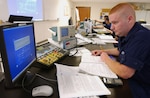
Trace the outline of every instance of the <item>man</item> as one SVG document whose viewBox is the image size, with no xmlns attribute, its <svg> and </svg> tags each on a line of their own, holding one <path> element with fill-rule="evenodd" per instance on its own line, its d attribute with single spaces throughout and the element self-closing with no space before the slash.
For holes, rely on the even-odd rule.
<svg viewBox="0 0 150 98">
<path fill-rule="evenodd" d="M 95 22 L 98 22 L 103 24 L 104 26 L 108 24 L 109 26 L 110 23 L 105 22 L 108 20 L 109 22 L 109 18 L 108 15 L 105 15 L 104 17 L 104 21 L 100 20 L 95 20 Z M 109 27 L 108 29 L 110 29 Z"/>
<path fill-rule="evenodd" d="M 103 24 L 105 28 L 110 29 L 111 25 L 110 20 L 109 22 L 109 17 L 105 17 L 105 22 L 104 20 Z"/>
<path fill-rule="evenodd" d="M 142 26 L 138 23 L 136 21 L 135 12 L 133 8 L 130 4 L 126 3 L 121 3 L 112 8 L 109 14 L 109 19 L 111 23 L 111 30 L 115 32 L 115 35 L 119 36 L 119 39 L 118 48 L 111 49 L 105 50 L 96 50 L 92 51 L 92 54 L 95 55 L 101 55 L 101 59 L 109 66 L 109 68 L 119 76 L 122 78 L 126 79 L 129 81 L 129 85 L 133 94 L 134 98 L 150 98 L 150 30 L 147 29 Z M 112 60 L 108 55 L 114 55 L 119 57 L 119 62 L 117 61 Z"/>
<path fill-rule="evenodd" d="M 106 14 L 104 17 L 104 22 L 97 20 L 94 21 L 97 22 L 102 23 L 102 24 L 97 26 L 93 26 L 93 29 L 104 29 L 105 28 L 108 33 L 112 34 L 114 33 L 110 30 L 111 24 L 109 21 L 109 18 Z"/>
</svg>

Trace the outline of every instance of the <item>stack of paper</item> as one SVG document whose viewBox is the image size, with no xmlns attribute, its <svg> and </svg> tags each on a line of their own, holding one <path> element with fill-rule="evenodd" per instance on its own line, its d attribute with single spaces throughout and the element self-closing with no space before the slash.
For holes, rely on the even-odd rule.
<svg viewBox="0 0 150 98">
<path fill-rule="evenodd" d="M 80 47 L 78 48 L 74 48 L 70 50 L 70 52 L 69 56 L 73 56 L 71 55 L 76 56 L 82 56 L 84 54 L 91 54 L 91 51 L 90 51 L 84 47 Z"/>
<path fill-rule="evenodd" d="M 55 64 L 57 68 L 57 76 L 59 92 L 60 98 L 78 98 L 76 97 L 81 98 L 79 97 L 85 98 L 83 97 L 88 98 L 97 98 L 97 96 L 102 95 L 109 95 L 111 94 L 109 90 L 106 87 L 98 76 L 93 76 L 85 74 L 83 74 L 79 73 L 79 67 L 75 67 L 67 66 L 59 64 Z M 92 97 L 87 97 L 87 96 L 91 96 Z"/>
<path fill-rule="evenodd" d="M 112 36 L 113 35 L 109 35 L 101 34 L 102 35 L 97 35 L 101 40 L 102 41 L 106 43 L 117 43 L 119 42 L 115 40 Z"/>
<path fill-rule="evenodd" d="M 77 42 L 78 45 L 79 45 L 84 42 L 83 41 L 88 43 L 92 43 L 92 40 L 90 38 L 88 38 L 81 35 L 81 34 L 77 33 L 75 36 L 77 38 L 77 41 L 80 41 L 80 42 Z M 78 40 L 79 38 L 80 40 Z M 82 41 L 81 41 L 82 40 Z"/>
<path fill-rule="evenodd" d="M 101 60 L 100 56 L 93 56 L 89 54 L 84 54 L 83 56 L 82 54 L 81 63 L 79 65 L 80 70 L 89 74 L 95 75 L 103 77 L 114 78 L 118 78 L 118 77 L 115 73 L 111 71 L 107 65 Z"/>
<path fill-rule="evenodd" d="M 110 33 L 104 28 L 102 29 L 92 29 L 99 34 L 108 33 Z"/>
<path fill-rule="evenodd" d="M 92 43 L 93 44 L 99 44 L 103 45 L 107 43 L 103 42 L 100 38 L 90 38 L 93 40 Z"/>
</svg>

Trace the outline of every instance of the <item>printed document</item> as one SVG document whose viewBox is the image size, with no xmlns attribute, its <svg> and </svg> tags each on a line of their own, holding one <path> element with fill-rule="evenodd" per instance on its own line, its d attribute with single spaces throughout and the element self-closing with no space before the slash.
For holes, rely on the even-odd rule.
<svg viewBox="0 0 150 98">
<path fill-rule="evenodd" d="M 111 93 L 103 83 L 99 77 L 97 76 L 93 76 L 85 74 L 79 73 L 79 67 L 73 67 L 60 64 L 55 64 L 57 69 L 57 74 L 58 86 L 60 98 L 96 98 L 96 96 L 105 95 L 110 95 Z M 92 97 L 87 97 L 87 96 L 91 96 Z"/>
<path fill-rule="evenodd" d="M 70 52 L 69 57 L 70 55 L 73 56 L 71 55 L 76 56 L 82 56 L 84 54 L 91 54 L 91 52 L 87 49 L 84 47 L 80 47 L 78 48 L 74 48 L 70 50 Z"/>
<path fill-rule="evenodd" d="M 102 76 L 100 77 L 114 78 L 118 78 L 118 77 L 115 73 L 111 71 L 109 67 L 101 60 L 100 56 L 95 56 L 88 54 L 84 54 L 83 56 L 82 54 L 81 63 L 79 65 L 79 70 L 80 68 L 81 72 L 87 73 L 93 75 Z"/>
<path fill-rule="evenodd" d="M 117 43 L 119 42 L 115 40 L 112 35 L 108 35 L 102 34 L 101 35 L 97 35 L 101 40 L 102 41 L 106 43 Z"/>
</svg>

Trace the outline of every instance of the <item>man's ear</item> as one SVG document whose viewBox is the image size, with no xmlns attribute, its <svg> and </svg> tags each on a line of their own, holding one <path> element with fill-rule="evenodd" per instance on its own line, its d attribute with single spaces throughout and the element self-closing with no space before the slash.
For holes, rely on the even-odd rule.
<svg viewBox="0 0 150 98">
<path fill-rule="evenodd" d="M 133 20 L 133 16 L 129 16 L 128 18 L 128 22 L 131 22 Z"/>
</svg>

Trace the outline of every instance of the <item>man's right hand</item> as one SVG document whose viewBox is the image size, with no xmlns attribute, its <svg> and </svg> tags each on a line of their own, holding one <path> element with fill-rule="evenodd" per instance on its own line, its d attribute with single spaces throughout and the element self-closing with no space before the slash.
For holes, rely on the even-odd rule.
<svg viewBox="0 0 150 98">
<path fill-rule="evenodd" d="M 93 50 L 92 53 L 92 55 L 96 56 L 100 56 L 102 52 L 101 50 Z"/>
</svg>

